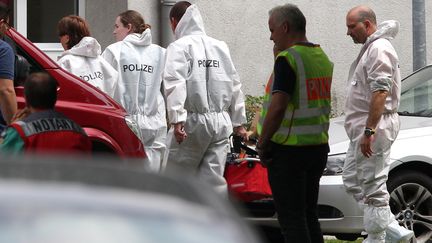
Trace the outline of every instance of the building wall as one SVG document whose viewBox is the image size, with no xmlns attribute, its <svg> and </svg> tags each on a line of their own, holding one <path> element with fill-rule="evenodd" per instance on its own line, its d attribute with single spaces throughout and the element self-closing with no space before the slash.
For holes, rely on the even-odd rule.
<svg viewBox="0 0 432 243">
<path fill-rule="evenodd" d="M 159 5 L 160 0 L 138 0 L 136 1 L 129 1 L 128 8 L 128 9 L 135 10 L 139 12 L 143 15 L 144 19 L 144 21 L 152 26 L 151 30 L 152 32 L 153 41 L 154 43 L 158 43 L 160 42 L 159 38 L 160 32 L 160 3 Z"/>
<path fill-rule="evenodd" d="M 85 17 L 90 26 L 91 33 L 98 41 L 101 45 L 103 50 L 110 44 L 115 42 L 115 39 L 112 33 L 113 31 L 115 19 L 118 14 L 128 9 L 127 1 L 111 0 L 86 0 Z"/>
<path fill-rule="evenodd" d="M 272 70 L 273 59 L 272 54 L 273 43 L 269 40 L 268 19 L 268 10 L 275 6 L 287 3 L 283 0 L 211 0 L 189 0 L 198 5 L 204 20 L 207 34 L 214 37 L 226 41 L 230 48 L 232 57 L 241 77 L 245 94 L 256 95 L 262 95 L 264 86 Z M 351 38 L 346 35 L 345 17 L 348 10 L 357 5 L 360 1 L 352 0 L 337 1 L 319 0 L 291 0 L 290 2 L 298 5 L 307 18 L 307 36 L 309 41 L 320 44 L 335 64 L 332 90 L 334 114 L 339 114 L 343 112 L 346 79 L 350 65 L 355 58 L 361 46 L 353 43 Z M 373 8 L 377 15 L 378 22 L 390 19 L 398 20 L 401 25 L 400 31 L 393 43 L 398 53 L 400 59 L 402 76 L 408 75 L 412 70 L 412 31 L 411 0 L 390 0 L 384 1 L 370 0 L 361 2 Z M 160 27 L 157 23 L 156 18 L 159 7 L 159 1 L 151 0 L 128 0 L 129 8 L 134 7 L 152 20 L 153 32 Z M 426 1 L 427 26 L 432 26 L 430 15 L 432 11 L 432 1 Z M 429 43 L 432 37 L 432 30 L 426 34 Z M 428 48 L 428 63 L 430 62 L 431 50 Z"/>
</svg>

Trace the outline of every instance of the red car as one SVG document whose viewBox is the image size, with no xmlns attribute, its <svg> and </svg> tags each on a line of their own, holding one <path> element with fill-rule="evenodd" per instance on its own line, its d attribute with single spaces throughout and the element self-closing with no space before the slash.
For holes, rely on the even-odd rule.
<svg viewBox="0 0 432 243">
<path fill-rule="evenodd" d="M 14 28 L 10 28 L 6 33 L 16 50 L 15 90 L 19 109 L 25 106 L 22 82 L 30 72 L 44 71 L 50 74 L 59 83 L 58 98 L 56 105 L 56 109 L 75 121 L 82 126 L 92 141 L 93 148 L 94 152 L 112 153 L 124 158 L 146 158 L 144 147 L 139 138 L 139 131 L 135 122 L 129 118 L 127 113 L 117 102 L 101 91 L 89 84 L 59 67 L 55 62 L 39 49 L 30 41 L 17 32 Z"/>
</svg>

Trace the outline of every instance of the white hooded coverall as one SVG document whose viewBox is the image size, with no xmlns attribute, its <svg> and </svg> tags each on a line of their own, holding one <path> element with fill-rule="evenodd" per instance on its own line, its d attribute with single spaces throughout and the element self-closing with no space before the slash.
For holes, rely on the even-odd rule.
<svg viewBox="0 0 432 243">
<path fill-rule="evenodd" d="M 171 139 L 167 164 L 167 170 L 178 165 L 191 171 L 196 171 L 198 177 L 209 183 L 219 192 L 227 194 L 226 180 L 223 176 L 227 153 L 229 149 L 229 143 L 228 139 L 234 128 L 246 123 L 244 98 L 239 77 L 233 63 L 226 43 L 207 36 L 205 32 L 202 18 L 196 5 L 190 5 L 175 29 L 176 40 L 168 46 L 165 68 L 163 76 L 169 120 L 170 124 L 183 122 L 187 138 L 179 145 L 175 139 Z M 173 127 L 168 136 L 173 136 Z"/>
<path fill-rule="evenodd" d="M 151 31 L 148 27 L 142 34 L 134 33 L 127 35 L 123 40 L 110 45 L 105 50 L 102 55 L 119 73 L 119 80 L 115 90 L 114 99 L 119 102 L 136 121 L 140 129 L 141 135 L 141 140 L 144 145 L 149 164 L 149 169 L 156 172 L 160 171 L 162 159 L 166 149 L 165 141 L 167 130 L 165 103 L 161 90 L 163 66 L 165 57 L 165 49 L 152 43 L 152 38 Z"/>
<path fill-rule="evenodd" d="M 386 187 L 390 162 L 390 149 L 397 136 L 400 127 L 399 118 L 397 112 L 400 100 L 401 81 L 398 57 L 395 50 L 389 40 L 395 37 L 399 28 L 399 23 L 395 21 L 386 21 L 379 25 L 376 32 L 367 38 L 357 58 L 351 66 L 348 81 L 348 88 L 345 113 L 345 128 L 350 140 L 350 144 L 345 161 L 343 179 L 347 191 L 352 194 L 356 200 L 367 205 L 364 211 L 364 224 L 368 237 L 369 242 L 384 242 L 385 230 L 394 219 L 389 207 L 389 194 Z M 372 93 L 381 90 L 388 91 L 383 114 L 376 128 L 376 132 L 372 139 L 371 149 L 374 153 L 368 158 L 361 153 L 360 143 L 363 136 L 369 112 Z"/>
<path fill-rule="evenodd" d="M 87 36 L 81 39 L 81 41 L 70 49 L 63 52 L 59 58 L 58 63 L 61 67 L 85 81 L 98 88 L 113 98 L 114 93 L 114 89 L 117 84 L 118 74 L 116 70 L 101 57 L 101 47 L 95 38 Z"/>
</svg>

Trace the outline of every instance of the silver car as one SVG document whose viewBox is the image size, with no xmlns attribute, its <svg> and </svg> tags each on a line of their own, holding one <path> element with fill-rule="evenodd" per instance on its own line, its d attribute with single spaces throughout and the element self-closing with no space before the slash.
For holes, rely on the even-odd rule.
<svg viewBox="0 0 432 243">
<path fill-rule="evenodd" d="M 142 161 L 128 161 L 129 166 L 113 158 L 87 159 L 65 156 L 56 158 L 18 157 L 7 157 L 2 153 L 0 163 L 0 243 L 19 243 L 89 242 L 98 243 L 166 243 L 170 242 L 183 243 L 258 243 L 262 242 L 254 230 L 245 223 L 234 208 L 224 199 L 212 191 L 210 187 L 191 177 L 181 177 L 177 174 L 172 176 L 148 173 L 142 170 Z"/>
<path fill-rule="evenodd" d="M 401 102 L 399 111 L 401 122 L 401 129 L 397 138 L 392 147 L 391 156 L 392 163 L 387 184 L 391 195 L 390 204 L 392 210 L 400 224 L 414 231 L 416 243 L 432 242 L 432 65 L 423 68 L 413 73 L 403 80 Z M 344 118 L 340 117 L 331 120 L 330 129 L 330 152 L 327 167 L 320 182 L 319 209 L 319 215 L 323 233 L 327 235 L 335 235 L 338 239 L 347 240 L 353 240 L 359 237 L 363 229 L 363 223 L 362 212 L 352 197 L 346 193 L 341 176 L 344 161 L 349 142 L 343 126 Z M 251 213 L 250 220 L 261 225 L 277 226 L 278 225 L 271 199 L 246 203 Z"/>
</svg>

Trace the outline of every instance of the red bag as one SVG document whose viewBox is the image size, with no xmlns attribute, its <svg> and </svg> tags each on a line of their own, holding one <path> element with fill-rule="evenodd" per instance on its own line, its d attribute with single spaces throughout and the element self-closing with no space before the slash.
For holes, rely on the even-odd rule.
<svg viewBox="0 0 432 243">
<path fill-rule="evenodd" d="M 242 161 L 239 163 L 226 163 L 225 173 L 224 176 L 227 181 L 228 187 L 229 192 L 235 196 L 235 197 L 244 202 L 248 202 L 252 201 L 266 198 L 271 197 L 272 193 L 268 181 L 267 172 L 267 168 L 263 167 L 260 162 L 250 161 Z"/>
</svg>

